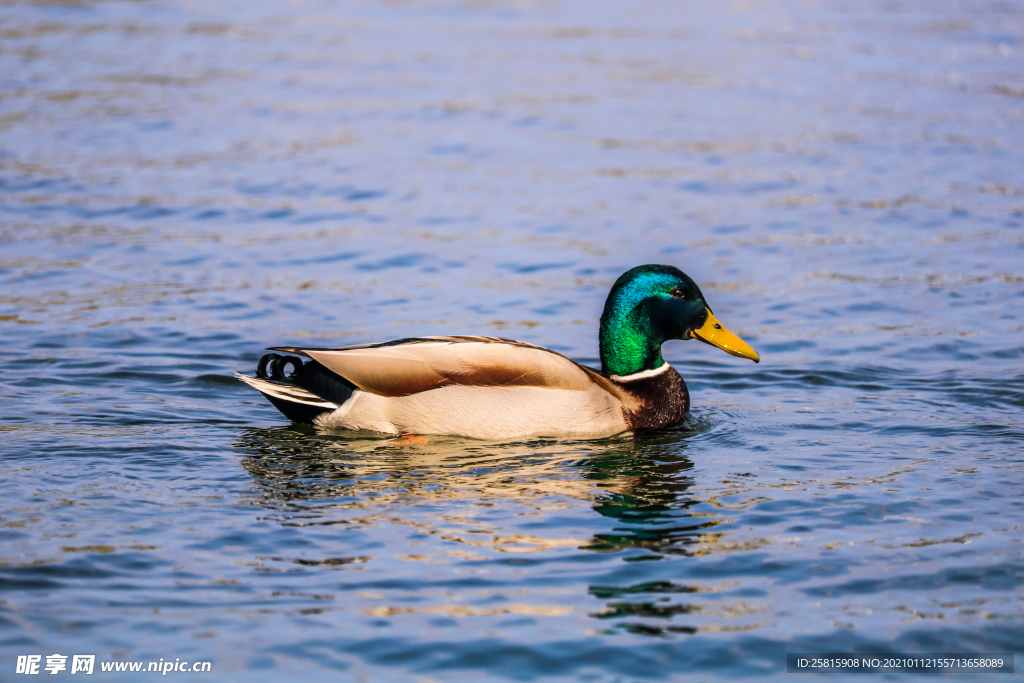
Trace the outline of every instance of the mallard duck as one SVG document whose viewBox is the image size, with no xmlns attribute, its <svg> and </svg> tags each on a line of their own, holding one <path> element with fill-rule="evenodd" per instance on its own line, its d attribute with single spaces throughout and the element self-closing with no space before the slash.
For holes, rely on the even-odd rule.
<svg viewBox="0 0 1024 683">
<path fill-rule="evenodd" d="M 627 271 L 612 285 L 600 322 L 601 371 L 577 363 L 556 352 L 524 342 L 484 336 L 424 337 L 338 348 L 275 347 L 259 361 L 255 376 L 236 375 L 261 392 L 289 419 L 325 427 L 364 430 L 392 435 L 457 435 L 486 439 L 565 435 L 596 438 L 628 431 L 660 429 L 681 423 L 690 406 L 688 390 L 681 376 L 662 358 L 661 345 L 668 339 L 698 339 L 739 357 L 759 362 L 759 354 L 717 321 L 697 284 L 679 269 L 664 265 L 643 265 Z"/>
</svg>

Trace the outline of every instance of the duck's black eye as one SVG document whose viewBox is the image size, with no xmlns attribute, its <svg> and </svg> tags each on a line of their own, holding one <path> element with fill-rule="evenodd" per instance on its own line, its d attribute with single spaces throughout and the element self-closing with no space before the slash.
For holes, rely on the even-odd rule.
<svg viewBox="0 0 1024 683">
<path fill-rule="evenodd" d="M 685 294 L 681 288 L 678 287 L 668 292 L 672 297 L 680 299 L 686 299 Z"/>
</svg>

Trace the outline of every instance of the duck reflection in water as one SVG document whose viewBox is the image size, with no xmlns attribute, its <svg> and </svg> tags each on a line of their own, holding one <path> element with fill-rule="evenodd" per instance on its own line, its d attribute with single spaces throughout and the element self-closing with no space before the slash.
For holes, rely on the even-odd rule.
<svg viewBox="0 0 1024 683">
<path fill-rule="evenodd" d="M 723 520 L 716 515 L 689 511 L 700 502 L 690 495 L 692 463 L 685 454 L 689 432 L 682 430 L 588 441 L 532 440 L 505 443 L 483 442 L 454 437 L 370 438 L 303 425 L 244 431 L 236 446 L 247 456 L 241 462 L 255 482 L 253 502 L 274 512 L 271 519 L 285 526 L 346 525 L 354 526 L 411 525 L 419 532 L 456 546 L 450 554 L 467 561 L 493 559 L 499 554 L 575 548 L 598 553 L 620 553 L 626 561 L 658 560 L 667 555 L 688 555 L 705 553 L 719 536 L 712 529 Z M 696 610 L 691 604 L 667 604 L 668 595 L 695 593 L 698 589 L 666 580 L 621 586 L 591 585 L 588 593 L 607 604 L 591 616 L 615 621 L 616 626 L 636 633 L 693 632 L 692 627 L 667 623 L 675 616 Z M 358 553 L 318 560 L 295 558 L 292 563 L 336 566 L 373 560 Z M 582 526 L 592 530 L 589 536 L 558 537 Z M 572 523 L 586 508 L 597 512 L 600 518 L 584 515 L 585 524 Z M 626 618 L 656 619 L 663 624 L 625 622 Z M 545 528 L 537 521 L 557 517 L 570 522 L 553 521 Z"/>
</svg>

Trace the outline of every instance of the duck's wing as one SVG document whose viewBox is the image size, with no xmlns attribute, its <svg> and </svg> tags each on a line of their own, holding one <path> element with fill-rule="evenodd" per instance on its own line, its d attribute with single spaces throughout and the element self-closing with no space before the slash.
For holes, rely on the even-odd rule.
<svg viewBox="0 0 1024 683">
<path fill-rule="evenodd" d="M 381 344 L 328 349 L 322 348 L 277 347 L 270 350 L 291 353 L 311 358 L 364 391 L 383 396 L 405 396 L 450 385 L 493 387 L 531 386 L 574 391 L 587 391 L 596 384 L 621 400 L 629 402 L 632 398 L 599 372 L 581 365 L 551 350 L 518 341 L 489 337 L 466 336 L 405 339 Z"/>
</svg>

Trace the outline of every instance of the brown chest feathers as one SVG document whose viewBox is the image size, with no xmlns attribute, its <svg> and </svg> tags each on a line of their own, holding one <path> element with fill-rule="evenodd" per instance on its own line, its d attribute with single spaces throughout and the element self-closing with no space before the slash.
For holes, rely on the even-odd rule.
<svg viewBox="0 0 1024 683">
<path fill-rule="evenodd" d="M 670 365 L 666 370 L 650 376 L 618 382 L 619 386 L 635 397 L 637 403 L 632 407 L 623 407 L 624 420 L 631 430 L 661 429 L 679 424 L 688 410 L 690 402 L 687 388 L 683 379 Z"/>
</svg>

